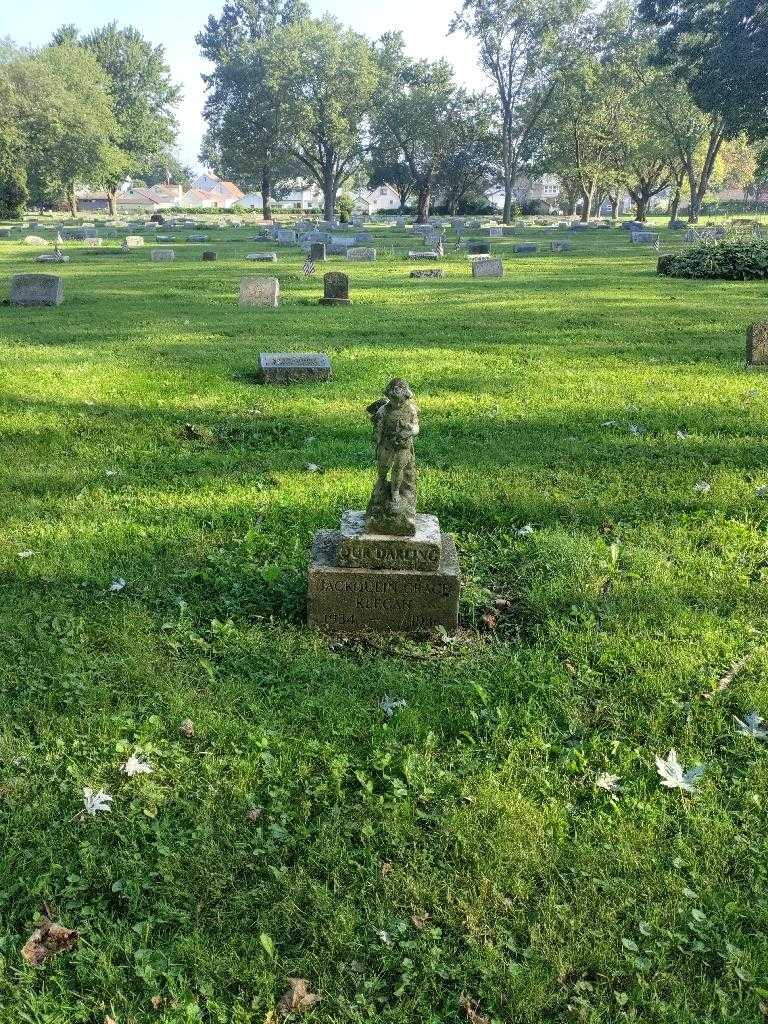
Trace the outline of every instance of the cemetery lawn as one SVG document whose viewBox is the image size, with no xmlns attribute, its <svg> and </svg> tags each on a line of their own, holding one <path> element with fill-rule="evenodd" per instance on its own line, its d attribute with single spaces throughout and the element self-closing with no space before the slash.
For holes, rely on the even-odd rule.
<svg viewBox="0 0 768 1024">
<path fill-rule="evenodd" d="M 65 303 L 56 309 L 0 309 L 0 506 L 0 1024 L 246 1024 L 273 1021 L 288 978 L 303 978 L 322 999 L 305 1017 L 319 1024 L 484 1022 L 758 1022 L 768 998 L 768 743 L 740 734 L 734 715 L 768 714 L 768 500 L 757 489 L 768 484 L 768 376 L 744 371 L 745 327 L 768 314 L 766 284 L 657 279 L 654 254 L 617 230 L 573 234 L 573 252 L 552 255 L 543 229 L 529 231 L 547 250 L 517 257 L 508 238 L 493 246 L 505 259 L 505 279 L 472 281 L 466 256 L 448 249 L 445 280 L 411 282 L 402 240 L 375 229 L 378 263 L 346 265 L 336 258 L 306 279 L 299 249 L 281 250 L 277 266 L 245 263 L 249 231 L 221 230 L 205 245 L 178 242 L 176 263 L 151 264 L 148 249 L 111 254 L 67 244 L 68 266 L 39 268 L 19 241 L 0 242 L 0 298 L 7 298 L 11 273 L 51 269 L 64 275 Z M 372 482 L 371 437 L 364 409 L 395 374 L 409 379 L 421 408 L 420 504 L 457 537 L 463 574 L 461 634 L 418 641 L 332 642 L 303 626 L 307 558 L 313 532 L 366 503 Z M 259 351 L 328 351 L 336 376 L 328 385 L 263 388 L 252 380 Z M 43 910 L 81 935 L 76 947 L 33 969 L 19 953 Z M 278 274 L 283 302 L 277 311 L 237 308 L 239 277 Z M 685 769 L 706 766 L 693 795 L 661 787 L 654 760 L 673 748 Z M 319 307 L 323 269 L 349 270 L 353 306 Z M 84 786 L 112 795 L 112 813 L 82 814 Z M 137 751 L 154 771 L 129 778 L 119 768 Z M 595 784 L 619 775 L 616 795 Z M 202 248 L 217 249 L 217 263 L 200 262 Z M 664 232 L 667 252 L 683 240 Z"/>
</svg>

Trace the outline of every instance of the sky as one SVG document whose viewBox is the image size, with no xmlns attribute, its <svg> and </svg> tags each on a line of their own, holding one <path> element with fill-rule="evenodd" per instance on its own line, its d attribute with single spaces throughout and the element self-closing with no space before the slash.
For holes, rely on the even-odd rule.
<svg viewBox="0 0 768 1024">
<path fill-rule="evenodd" d="M 7 4 L 0 20 L 0 36 L 8 36 L 20 45 L 41 46 L 62 23 L 74 23 L 84 32 L 113 20 L 122 25 L 132 24 L 152 43 L 163 45 L 175 81 L 181 84 L 184 96 L 177 112 L 180 125 L 179 156 L 193 168 L 200 168 L 198 155 L 204 124 L 202 117 L 204 87 L 200 77 L 206 66 L 199 54 L 194 38 L 211 13 L 219 13 L 224 0 L 134 0 L 129 4 L 106 0 L 69 0 L 64 4 L 50 0 L 36 0 L 28 4 Z M 374 39 L 391 30 L 402 30 L 409 55 L 419 58 L 447 58 L 454 66 L 458 81 L 472 88 L 481 88 L 486 82 L 477 66 L 474 46 L 460 34 L 448 36 L 448 26 L 460 0 L 309 0 L 314 15 L 329 12 L 354 29 Z"/>
</svg>

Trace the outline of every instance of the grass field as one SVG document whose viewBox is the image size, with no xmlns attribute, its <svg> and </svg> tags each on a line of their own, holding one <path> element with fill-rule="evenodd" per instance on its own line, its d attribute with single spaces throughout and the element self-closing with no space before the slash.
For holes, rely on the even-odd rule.
<svg viewBox="0 0 768 1024">
<path fill-rule="evenodd" d="M 392 236 L 377 230 L 378 263 L 325 265 L 351 273 L 351 308 L 318 307 L 323 275 L 305 279 L 299 249 L 282 250 L 276 267 L 245 263 L 253 231 L 218 230 L 207 245 L 176 242 L 176 263 L 151 264 L 148 250 L 111 255 L 68 244 L 64 305 L 43 311 L 0 307 L 0 503 L 0 1024 L 264 1023 L 293 976 L 322 997 L 307 1018 L 318 1023 L 624 1022 L 691 1024 L 759 1022 L 768 999 L 768 745 L 739 734 L 733 716 L 768 712 L 768 501 L 756 492 L 768 482 L 768 377 L 744 371 L 745 327 L 768 314 L 767 285 L 657 279 L 653 250 L 631 245 L 624 230 L 574 234 L 572 253 L 516 256 L 504 238 L 505 279 L 472 281 L 466 256 L 448 251 L 444 281 L 413 281 Z M 395 374 L 409 379 L 421 408 L 420 504 L 457 537 L 463 573 L 462 630 L 455 639 L 334 643 L 302 625 L 311 534 L 365 503 L 373 480 L 370 428 L 363 409 Z M 252 381 L 259 351 L 327 350 L 336 375 L 328 385 L 265 388 Z M 34 970 L 19 955 L 42 908 L 82 935 L 76 947 Z M 283 295 L 279 311 L 238 309 L 238 278 L 277 272 Z M 706 766 L 696 796 L 662 788 L 653 759 L 673 748 L 685 767 Z M 31 247 L 0 241 L 0 299 L 13 273 L 37 271 Z M 112 813 L 82 815 L 84 786 L 113 795 Z M 128 779 L 119 767 L 138 750 L 155 771 Z M 602 773 L 621 776 L 616 796 L 595 785 Z M 218 262 L 201 263 L 201 249 L 216 248 Z M 194 737 L 178 732 L 184 718 L 194 720 Z"/>
</svg>

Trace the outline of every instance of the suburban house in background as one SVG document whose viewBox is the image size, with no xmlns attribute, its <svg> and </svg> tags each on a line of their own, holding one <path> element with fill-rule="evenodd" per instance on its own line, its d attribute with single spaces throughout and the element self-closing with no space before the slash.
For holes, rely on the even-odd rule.
<svg viewBox="0 0 768 1024">
<path fill-rule="evenodd" d="M 373 188 L 363 188 L 356 191 L 353 197 L 354 201 L 353 212 L 368 215 L 372 215 L 379 212 L 394 212 L 400 210 L 400 197 L 396 189 L 387 183 Z"/>
</svg>

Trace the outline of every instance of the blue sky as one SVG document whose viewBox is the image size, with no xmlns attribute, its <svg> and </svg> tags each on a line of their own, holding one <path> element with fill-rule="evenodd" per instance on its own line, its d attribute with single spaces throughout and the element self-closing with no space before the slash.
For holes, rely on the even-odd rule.
<svg viewBox="0 0 768 1024">
<path fill-rule="evenodd" d="M 9 36 L 19 44 L 37 46 L 45 43 L 56 28 L 63 23 L 75 23 L 84 31 L 112 20 L 136 26 L 152 43 L 164 45 L 175 80 L 183 85 L 184 98 L 178 112 L 181 129 L 179 142 L 180 156 L 193 166 L 199 166 L 197 155 L 204 126 L 201 115 L 204 94 L 200 74 L 205 69 L 193 39 L 211 12 L 219 12 L 224 0 L 139 0 L 118 4 L 111 0 L 68 0 L 64 4 L 48 0 L 36 0 L 26 4 L 6 4 L 0 24 L 0 36 Z M 313 12 L 319 15 L 328 11 L 352 27 L 374 38 L 389 30 L 403 30 L 409 52 L 416 57 L 445 57 L 454 63 L 459 81 L 476 88 L 483 84 L 483 77 L 477 68 L 473 46 L 460 35 L 446 37 L 449 23 L 461 0 L 310 0 Z"/>
</svg>

